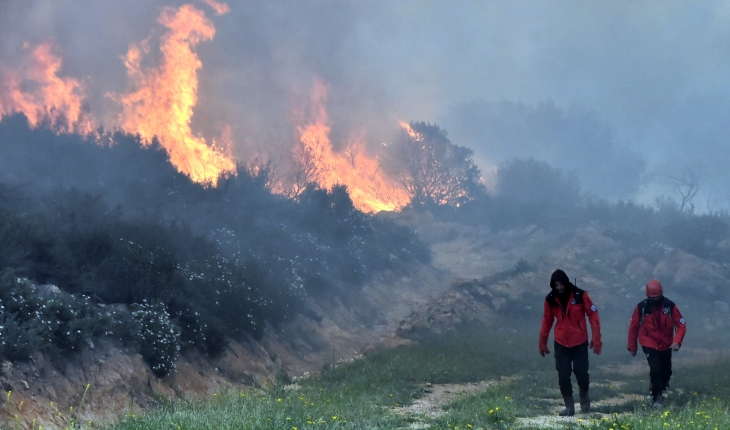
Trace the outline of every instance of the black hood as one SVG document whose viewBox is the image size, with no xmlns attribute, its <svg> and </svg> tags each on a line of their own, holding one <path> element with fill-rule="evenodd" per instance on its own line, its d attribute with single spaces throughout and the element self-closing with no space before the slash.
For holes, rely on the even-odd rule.
<svg viewBox="0 0 730 430">
<path fill-rule="evenodd" d="M 575 289 L 575 285 L 570 282 L 569 278 L 565 272 L 559 269 L 554 271 L 551 277 L 550 286 L 553 291 L 555 290 L 555 283 L 559 281 L 566 287 L 566 291 L 569 292 Z"/>
</svg>

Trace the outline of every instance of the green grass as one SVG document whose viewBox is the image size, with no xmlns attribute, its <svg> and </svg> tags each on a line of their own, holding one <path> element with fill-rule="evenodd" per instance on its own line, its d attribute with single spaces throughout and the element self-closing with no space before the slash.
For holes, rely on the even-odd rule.
<svg viewBox="0 0 730 430">
<path fill-rule="evenodd" d="M 164 429 L 192 430 L 213 429 L 342 429 L 361 429 L 394 428 L 400 427 L 403 419 L 393 414 L 386 413 L 370 402 L 317 390 L 302 389 L 277 397 L 271 392 L 251 392 L 238 394 L 230 393 L 221 395 L 211 400 L 193 403 L 175 403 L 139 417 L 130 417 L 114 428 L 119 430 Z"/>
<path fill-rule="evenodd" d="M 423 336 L 416 344 L 372 354 L 363 359 L 300 381 L 296 389 L 285 389 L 279 386 L 245 392 L 220 393 L 213 398 L 197 402 L 174 402 L 138 417 L 129 417 L 113 428 L 117 430 L 200 429 L 381 429 L 406 428 L 413 423 L 435 429 L 522 428 L 520 418 L 556 414 L 556 400 L 560 399 L 553 357 L 541 358 L 536 351 L 537 333 L 534 321 L 514 320 L 508 326 L 501 324 L 490 326 L 463 324 L 457 333 Z M 617 405 L 594 406 L 594 415 L 583 416 L 581 423 L 566 424 L 567 428 L 581 428 L 590 425 L 599 429 L 690 428 L 730 428 L 730 360 L 676 368 L 672 386 L 681 390 L 672 390 L 666 410 L 655 411 L 644 398 Z M 609 347 L 599 358 L 591 354 L 591 394 L 594 401 L 627 394 L 644 395 L 648 386 L 648 367 L 642 357 L 633 358 L 625 351 Z M 424 384 L 475 382 L 494 379 L 498 382 L 483 392 L 461 397 L 444 406 L 441 417 L 407 416 L 395 413 L 391 407 L 405 406 L 424 394 Z M 626 375 L 600 365 L 636 363 L 646 367 L 646 374 Z M 608 333 L 604 337 L 604 344 L 623 342 L 623 333 Z M 604 327 L 617 325 L 607 319 Z"/>
<path fill-rule="evenodd" d="M 465 397 L 447 405 L 445 414 L 433 420 L 429 424 L 435 428 L 503 428 L 512 426 L 517 416 L 524 412 L 519 401 L 515 401 L 512 396 L 516 395 L 511 384 L 504 385 L 500 384 L 481 393 Z"/>
<path fill-rule="evenodd" d="M 720 400 L 716 397 L 710 398 L 701 396 L 688 403 L 672 404 L 667 408 L 662 410 L 654 410 L 647 407 L 640 407 L 630 414 L 618 415 L 601 420 L 594 427 L 598 429 L 629 430 L 678 428 L 685 429 L 730 429 L 730 408 L 726 400 Z"/>
<path fill-rule="evenodd" d="M 372 354 L 366 358 L 299 382 L 299 388 L 295 390 L 281 390 L 274 387 L 258 392 L 220 394 L 211 400 L 191 403 L 176 402 L 139 417 L 129 417 L 114 428 L 118 430 L 187 429 L 305 429 L 311 428 L 340 429 L 398 428 L 408 424 L 408 418 L 392 413 L 389 408 L 406 405 L 423 394 L 423 382 L 440 383 L 471 382 L 497 378 L 518 372 L 535 359 L 503 347 L 505 337 L 516 337 L 511 332 L 481 325 L 466 324 L 460 327 L 458 337 L 452 333 L 424 336 L 416 344 Z M 503 406 L 486 421 L 509 415 L 509 402 L 500 394 Z M 467 421 L 468 417 L 454 416 L 455 422 Z M 514 343 L 521 352 L 528 344 Z M 474 402 L 483 402 L 497 404 L 485 398 Z"/>
</svg>

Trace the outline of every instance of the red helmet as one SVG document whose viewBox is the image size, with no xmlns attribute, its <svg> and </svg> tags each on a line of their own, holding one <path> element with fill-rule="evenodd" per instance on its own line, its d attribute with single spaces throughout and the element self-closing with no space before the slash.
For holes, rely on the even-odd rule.
<svg viewBox="0 0 730 430">
<path fill-rule="evenodd" d="M 646 296 L 650 298 L 663 296 L 663 288 L 661 282 L 655 279 L 651 279 L 653 280 L 648 281 L 645 288 L 646 290 Z"/>
</svg>

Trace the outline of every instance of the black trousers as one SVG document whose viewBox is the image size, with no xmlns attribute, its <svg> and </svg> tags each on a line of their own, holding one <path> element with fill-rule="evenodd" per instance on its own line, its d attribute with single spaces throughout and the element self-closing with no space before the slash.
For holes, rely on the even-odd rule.
<svg viewBox="0 0 730 430">
<path fill-rule="evenodd" d="M 588 356 L 588 341 L 582 344 L 574 347 L 566 347 L 555 342 L 554 344 L 555 352 L 556 368 L 558 372 L 559 384 L 560 390 L 563 397 L 568 397 L 572 396 L 573 390 L 571 379 L 571 373 L 574 373 L 579 386 L 581 390 L 587 391 L 589 387 L 589 376 L 588 371 L 589 367 Z"/>
<path fill-rule="evenodd" d="M 672 365 L 671 360 L 672 356 L 672 352 L 671 348 L 663 351 L 659 351 L 655 349 L 642 346 L 642 350 L 646 355 L 650 370 L 650 382 L 651 380 L 650 390 L 653 398 L 655 399 L 660 396 L 667 387 L 672 374 Z"/>
</svg>

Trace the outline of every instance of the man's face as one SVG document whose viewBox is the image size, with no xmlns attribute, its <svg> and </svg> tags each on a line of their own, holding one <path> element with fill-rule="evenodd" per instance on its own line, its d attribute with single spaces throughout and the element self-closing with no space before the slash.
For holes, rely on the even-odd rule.
<svg viewBox="0 0 730 430">
<path fill-rule="evenodd" d="M 563 294 L 565 293 L 565 287 L 560 281 L 556 281 L 554 284 L 555 289 L 557 293 L 562 295 Z"/>
<path fill-rule="evenodd" d="M 648 302 L 651 307 L 655 307 L 659 306 L 662 302 L 663 296 L 659 296 L 655 297 L 648 297 Z"/>
</svg>

